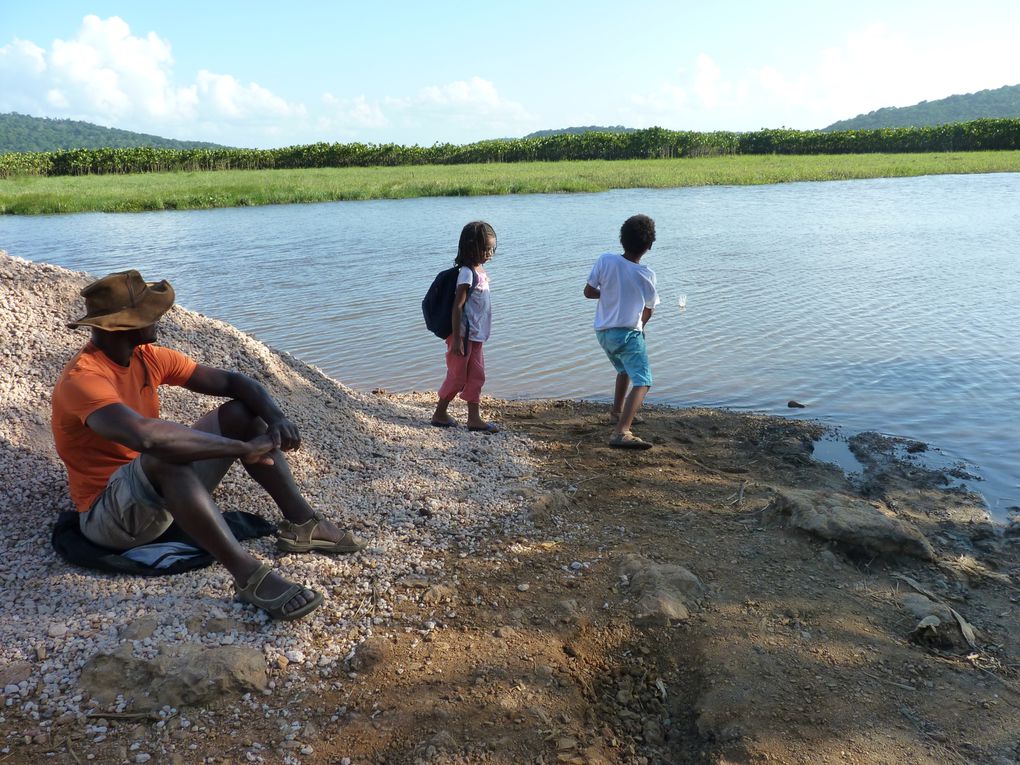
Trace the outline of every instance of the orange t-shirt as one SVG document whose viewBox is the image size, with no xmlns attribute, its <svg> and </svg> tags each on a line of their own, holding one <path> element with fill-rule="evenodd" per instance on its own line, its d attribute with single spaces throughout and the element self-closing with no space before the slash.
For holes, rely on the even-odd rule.
<svg viewBox="0 0 1020 765">
<path fill-rule="evenodd" d="M 86 512 L 105 487 L 113 472 L 139 455 L 136 451 L 100 436 L 86 426 L 85 421 L 94 412 L 108 405 L 121 403 L 148 419 L 159 417 L 158 385 L 164 384 L 184 386 L 199 365 L 182 353 L 163 347 L 149 344 L 138 346 L 134 351 L 128 367 L 121 367 L 90 342 L 65 367 L 55 386 L 52 398 L 52 428 L 57 452 L 67 467 L 71 497 L 79 512 Z"/>
</svg>

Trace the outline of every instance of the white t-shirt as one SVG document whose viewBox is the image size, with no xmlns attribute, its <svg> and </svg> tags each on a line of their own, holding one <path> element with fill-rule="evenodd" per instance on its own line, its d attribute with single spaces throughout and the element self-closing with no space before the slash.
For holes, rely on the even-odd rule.
<svg viewBox="0 0 1020 765">
<path fill-rule="evenodd" d="M 491 329 L 491 317 L 490 284 L 488 274 L 479 266 L 476 270 L 478 277 L 477 284 L 470 294 L 462 312 L 462 335 L 466 325 L 470 328 L 468 339 L 472 341 L 485 342 L 489 337 Z M 457 285 L 466 284 L 470 287 L 472 280 L 472 268 L 462 265 L 458 274 Z"/>
<path fill-rule="evenodd" d="M 642 329 L 641 315 L 645 307 L 654 308 L 660 301 L 657 291 L 655 273 L 647 266 L 629 261 L 620 254 L 606 253 L 599 257 L 586 282 L 601 293 L 597 304 L 594 322 L 595 330 L 618 328 Z"/>
</svg>

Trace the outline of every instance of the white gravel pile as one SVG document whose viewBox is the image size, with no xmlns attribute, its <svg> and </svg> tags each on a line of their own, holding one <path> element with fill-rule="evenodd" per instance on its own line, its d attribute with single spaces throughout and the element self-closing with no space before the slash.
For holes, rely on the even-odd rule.
<svg viewBox="0 0 1020 765">
<path fill-rule="evenodd" d="M 0 688 L 0 716 L 21 714 L 43 720 L 81 714 L 87 702 L 76 686 L 79 673 L 89 656 L 121 645 L 124 627 L 142 622 L 157 625 L 149 637 L 131 642 L 136 656 L 153 655 L 161 645 L 178 641 L 259 646 L 273 667 L 333 677 L 352 647 L 383 625 L 401 600 L 420 597 L 422 584 L 444 578 L 435 551 L 447 549 L 472 555 L 485 535 L 519 526 L 523 513 L 522 487 L 533 480 L 528 441 L 508 433 L 490 437 L 429 427 L 427 398 L 405 397 L 399 401 L 359 394 L 287 355 L 275 351 L 226 324 L 177 307 L 163 319 L 161 342 L 207 364 L 242 371 L 265 383 L 303 433 L 303 449 L 288 456 L 296 479 L 311 503 L 329 517 L 370 540 L 370 548 L 356 556 L 278 555 L 270 538 L 247 543 L 259 556 L 275 561 L 285 575 L 325 591 L 326 605 L 298 623 L 273 623 L 255 609 L 232 602 L 232 580 L 221 566 L 172 577 L 147 578 L 105 575 L 68 566 L 54 553 L 49 540 L 56 513 L 73 509 L 67 493 L 66 473 L 54 450 L 49 429 L 51 389 L 63 365 L 87 339 L 87 330 L 67 330 L 63 324 L 83 311 L 79 290 L 93 277 L 11 257 L 0 251 L 0 624 L 0 668 L 21 666 L 29 677 Z M 246 509 L 279 521 L 277 508 L 237 465 L 216 494 L 223 510 Z M 190 423 L 219 402 L 178 389 L 162 388 L 163 417 Z M 212 618 L 220 625 L 215 633 L 196 627 Z"/>
</svg>

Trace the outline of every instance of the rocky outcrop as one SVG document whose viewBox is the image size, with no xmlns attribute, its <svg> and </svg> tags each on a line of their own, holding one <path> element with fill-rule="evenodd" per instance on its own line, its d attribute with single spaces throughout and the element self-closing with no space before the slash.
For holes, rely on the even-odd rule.
<svg viewBox="0 0 1020 765">
<path fill-rule="evenodd" d="M 913 524 L 898 518 L 883 504 L 864 500 L 844 494 L 805 490 L 788 490 L 778 493 L 764 514 L 766 521 L 797 529 L 856 552 L 886 557 L 907 556 L 932 561 L 935 556 L 931 544 Z"/>
<path fill-rule="evenodd" d="M 83 689 L 101 704 L 110 704 L 120 696 L 137 708 L 156 709 L 165 706 L 176 707 L 207 704 L 223 698 L 261 690 L 267 686 L 267 664 L 262 651 L 247 646 L 220 646 L 206 647 L 193 644 L 163 645 L 153 659 L 135 658 L 130 643 L 125 643 L 113 653 L 101 653 L 91 658 L 83 669 L 80 682 Z"/>
<path fill-rule="evenodd" d="M 667 624 L 673 621 L 683 621 L 690 617 L 690 608 L 696 599 L 704 594 L 705 588 L 699 579 L 687 569 L 677 565 L 661 564 L 639 555 L 626 555 L 622 562 L 620 571 L 628 586 L 628 591 L 636 606 L 639 622 Z"/>
</svg>

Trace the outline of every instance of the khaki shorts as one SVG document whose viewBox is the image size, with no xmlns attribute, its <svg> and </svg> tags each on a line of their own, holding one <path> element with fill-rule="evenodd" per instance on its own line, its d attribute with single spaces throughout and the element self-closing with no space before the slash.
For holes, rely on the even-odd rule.
<svg viewBox="0 0 1020 765">
<path fill-rule="evenodd" d="M 87 512 L 80 514 L 80 527 L 84 536 L 97 545 L 118 550 L 124 550 L 151 542 L 166 531 L 174 520 L 165 507 L 163 499 L 155 490 L 141 467 L 141 458 L 137 458 L 115 470 L 106 487 Z"/>
<path fill-rule="evenodd" d="M 125 550 L 152 542 L 166 531 L 173 521 L 162 497 L 151 484 L 141 465 L 141 456 L 117 469 L 111 476 L 106 487 L 88 510 L 79 516 L 80 527 L 84 536 L 97 545 L 116 550 Z M 200 480 L 211 493 L 216 488 L 234 461 L 231 457 L 198 461 L 191 464 Z M 220 431 L 215 409 L 195 423 L 194 428 L 219 435 Z"/>
</svg>

